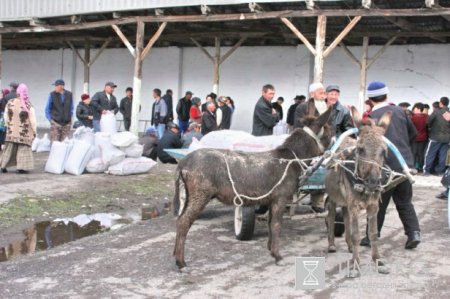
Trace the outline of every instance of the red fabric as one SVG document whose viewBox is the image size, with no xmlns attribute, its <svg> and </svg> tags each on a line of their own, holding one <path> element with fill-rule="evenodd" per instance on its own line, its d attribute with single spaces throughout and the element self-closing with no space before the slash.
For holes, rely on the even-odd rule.
<svg viewBox="0 0 450 299">
<path fill-rule="evenodd" d="M 190 111 L 190 119 L 196 122 L 201 122 L 202 113 L 201 113 L 200 109 L 196 106 L 191 106 Z"/>
<path fill-rule="evenodd" d="M 423 142 L 427 140 L 428 139 L 427 126 L 428 115 L 423 113 L 413 113 L 411 119 L 417 131 L 416 141 L 419 142 Z"/>
<path fill-rule="evenodd" d="M 365 111 L 362 116 L 362 120 L 364 121 L 368 119 L 370 114 L 370 112 L 369 111 Z"/>
</svg>

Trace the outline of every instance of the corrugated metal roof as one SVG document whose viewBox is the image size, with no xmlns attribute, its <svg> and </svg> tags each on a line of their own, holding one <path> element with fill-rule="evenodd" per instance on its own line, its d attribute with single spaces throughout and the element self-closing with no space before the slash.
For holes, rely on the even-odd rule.
<svg viewBox="0 0 450 299">
<path fill-rule="evenodd" d="M 199 6 L 203 4 L 208 5 L 228 5 L 248 3 L 253 1 L 231 0 L 135 0 L 0 0 L 0 21 L 27 20 L 33 18 L 44 18 L 61 16 L 78 15 L 94 13 L 102 13 L 118 11 L 149 9 L 168 7 L 193 6 Z M 303 2 L 306 0 L 285 1 L 287 0 L 259 0 L 258 3 L 279 2 Z M 336 0 L 320 0 L 324 2 L 329 1 L 336 1 Z"/>
</svg>

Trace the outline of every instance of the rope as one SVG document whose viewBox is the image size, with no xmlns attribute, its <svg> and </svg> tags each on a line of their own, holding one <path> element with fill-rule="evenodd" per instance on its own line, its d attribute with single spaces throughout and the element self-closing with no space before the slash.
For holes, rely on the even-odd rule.
<svg viewBox="0 0 450 299">
<path fill-rule="evenodd" d="M 243 205 L 243 199 L 254 201 L 258 201 L 267 197 L 271 195 L 277 187 L 281 185 L 287 175 L 288 169 L 292 163 L 297 162 L 303 171 L 307 168 L 305 161 L 310 161 L 316 158 L 299 159 L 292 150 L 293 156 L 294 154 L 295 159 L 283 159 L 285 158 L 280 159 L 274 158 L 283 162 L 287 162 L 285 169 L 282 176 L 278 182 L 271 188 L 271 190 L 261 196 L 253 197 L 242 194 L 238 192 L 235 185 L 235 181 L 233 180 L 229 164 L 224 153 L 223 156 L 226 166 L 229 179 L 232 186 L 233 191 L 235 195 L 233 202 L 235 206 L 240 207 Z"/>
</svg>

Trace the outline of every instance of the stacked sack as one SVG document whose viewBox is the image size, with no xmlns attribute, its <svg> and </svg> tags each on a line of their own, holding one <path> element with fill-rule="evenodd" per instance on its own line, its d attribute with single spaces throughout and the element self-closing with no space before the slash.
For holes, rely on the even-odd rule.
<svg viewBox="0 0 450 299">
<path fill-rule="evenodd" d="M 158 163 L 150 159 L 142 156 L 143 146 L 138 143 L 138 138 L 133 134 L 129 132 L 123 132 L 117 133 L 111 132 L 100 132 L 94 133 L 92 129 L 84 127 L 78 127 L 73 136 L 73 140 L 66 140 L 63 142 L 53 142 L 45 169 L 46 172 L 58 174 L 65 172 L 75 175 L 81 175 L 85 170 L 90 173 L 100 173 L 104 172 L 115 175 L 127 175 L 147 172 Z"/>
</svg>

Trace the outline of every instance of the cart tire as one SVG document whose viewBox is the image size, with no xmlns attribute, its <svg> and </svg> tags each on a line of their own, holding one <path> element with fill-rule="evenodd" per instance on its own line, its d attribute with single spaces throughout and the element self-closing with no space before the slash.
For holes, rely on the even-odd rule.
<svg viewBox="0 0 450 299">
<path fill-rule="evenodd" d="M 234 226 L 236 239 L 243 241 L 251 240 L 253 236 L 255 224 L 255 207 L 252 206 L 248 207 L 236 207 L 235 210 Z"/>
<path fill-rule="evenodd" d="M 342 237 L 345 231 L 344 219 L 343 214 L 342 208 L 338 207 L 337 209 L 336 207 L 335 224 L 334 235 L 337 237 Z"/>
</svg>

